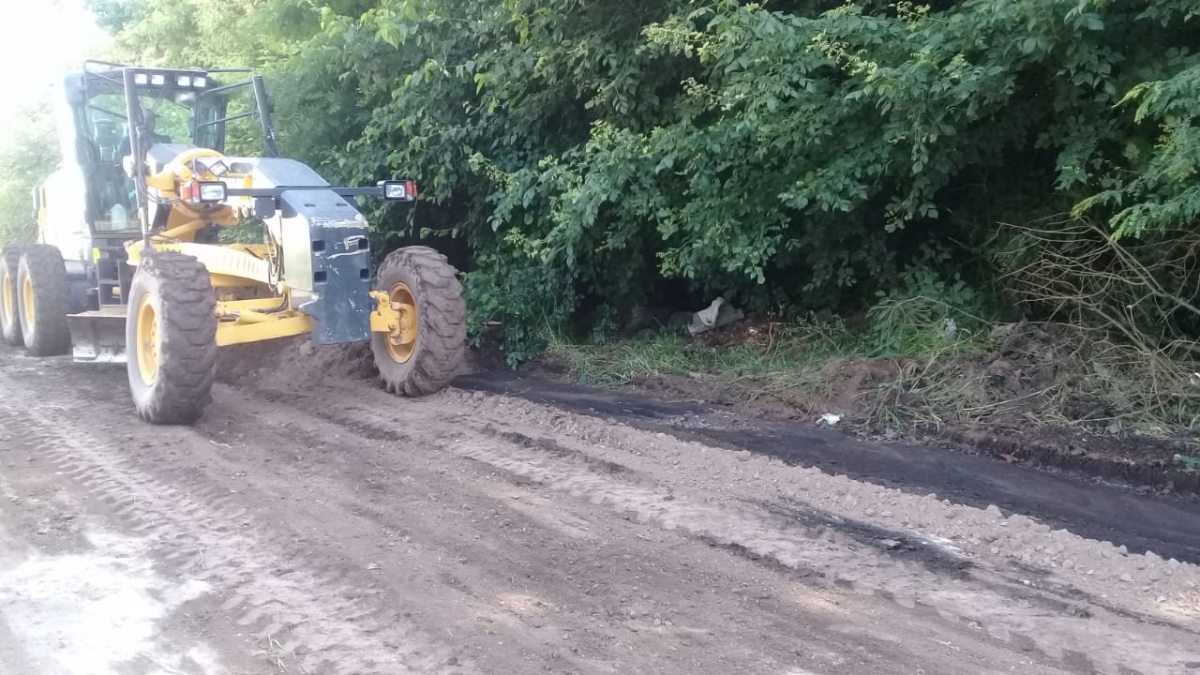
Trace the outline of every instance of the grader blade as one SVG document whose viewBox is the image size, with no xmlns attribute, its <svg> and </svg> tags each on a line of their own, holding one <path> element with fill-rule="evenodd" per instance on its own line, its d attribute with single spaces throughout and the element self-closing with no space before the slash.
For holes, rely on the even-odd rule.
<svg viewBox="0 0 1200 675">
<path fill-rule="evenodd" d="M 126 306 L 112 306 L 68 316 L 73 348 L 73 360 L 77 362 L 100 363 L 126 363 L 125 339 L 126 335 Z"/>
</svg>

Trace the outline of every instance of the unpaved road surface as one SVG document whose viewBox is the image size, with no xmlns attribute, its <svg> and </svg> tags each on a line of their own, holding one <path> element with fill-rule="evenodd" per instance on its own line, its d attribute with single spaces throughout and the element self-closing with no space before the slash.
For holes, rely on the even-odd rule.
<svg viewBox="0 0 1200 675">
<path fill-rule="evenodd" d="M 0 675 L 224 675 L 285 672 L 330 675 L 523 673 L 775 675 L 1023 673 L 1200 674 L 1200 569 L 1187 561 L 1195 551 L 1191 538 L 1171 539 L 1171 523 L 1157 522 L 1145 554 L 1112 543 L 1130 531 L 1099 541 L 1093 521 L 988 504 L 985 493 L 936 495 L 851 471 L 839 476 L 837 457 L 792 462 L 705 442 L 703 434 L 659 432 L 605 411 L 583 414 L 516 396 L 455 388 L 424 400 L 395 399 L 368 381 L 297 362 L 221 384 L 203 421 L 193 428 L 148 427 L 135 420 L 120 369 L 92 368 L 0 351 Z M 1113 495 L 1194 533 L 1199 516 L 1193 505 L 1098 491 L 1097 503 Z"/>
</svg>

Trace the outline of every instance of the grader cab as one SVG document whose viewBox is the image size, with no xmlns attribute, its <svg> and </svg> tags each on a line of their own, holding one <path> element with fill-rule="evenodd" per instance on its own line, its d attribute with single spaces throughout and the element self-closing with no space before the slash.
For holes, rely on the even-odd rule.
<svg viewBox="0 0 1200 675">
<path fill-rule="evenodd" d="M 39 243 L 5 248 L 0 259 L 0 330 L 5 341 L 39 357 L 71 352 L 77 362 L 124 362 L 138 416 L 151 423 L 188 424 L 198 419 L 209 401 L 220 347 L 307 334 L 319 345 L 369 341 L 384 386 L 400 395 L 426 395 L 442 389 L 458 371 L 465 354 L 465 310 L 457 274 L 442 255 L 426 247 L 401 248 L 387 255 L 373 276 L 368 226 L 355 201 L 362 196 L 409 204 L 416 199 L 416 184 L 403 178 L 366 187 L 333 187 L 302 162 L 280 157 L 264 81 L 246 71 L 153 68 L 88 61 L 82 72 L 65 78 L 58 121 L 63 163 L 34 193 Z M 223 152 L 237 120 L 251 121 L 263 156 L 228 156 Z M 250 223 L 259 229 L 258 241 L 232 240 L 222 234 Z M 245 145 L 244 123 L 237 140 Z"/>
</svg>

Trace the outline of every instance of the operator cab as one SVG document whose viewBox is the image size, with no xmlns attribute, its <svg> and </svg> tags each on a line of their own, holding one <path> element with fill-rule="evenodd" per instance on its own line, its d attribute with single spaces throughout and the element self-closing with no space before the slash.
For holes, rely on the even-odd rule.
<svg viewBox="0 0 1200 675">
<path fill-rule="evenodd" d="M 93 233 L 137 233 L 141 228 L 135 216 L 138 207 L 134 182 L 132 178 L 134 135 L 140 132 L 129 117 L 141 114 L 141 143 L 147 158 L 161 157 L 172 151 L 200 147 L 223 151 L 225 143 L 225 113 L 228 102 L 219 85 L 204 71 L 159 69 L 136 72 L 133 77 L 134 90 L 127 92 L 123 66 L 89 62 L 83 73 L 69 76 L 65 83 L 67 100 L 71 112 L 70 126 L 64 130 L 64 153 L 71 151 L 83 174 L 86 198 L 85 215 L 89 231 Z"/>
<path fill-rule="evenodd" d="M 157 171 L 189 149 L 202 148 L 225 153 L 227 128 L 242 142 L 261 140 L 268 156 L 278 155 L 261 78 L 255 77 L 229 85 L 215 81 L 213 74 L 246 73 L 250 71 L 142 68 L 89 60 L 82 72 L 66 76 L 57 119 L 63 163 L 41 189 L 35 204 L 44 223 L 45 242 L 58 246 L 64 256 L 72 286 L 73 304 L 76 310 L 119 303 L 130 282 L 123 243 L 139 236 L 167 211 L 147 195 L 143 175 Z M 253 131 L 229 123 L 242 119 L 257 122 Z"/>
</svg>

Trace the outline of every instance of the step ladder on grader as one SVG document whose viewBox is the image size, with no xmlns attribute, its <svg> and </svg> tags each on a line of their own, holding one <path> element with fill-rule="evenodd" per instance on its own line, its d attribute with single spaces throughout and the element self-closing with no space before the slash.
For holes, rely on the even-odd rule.
<svg viewBox="0 0 1200 675">
<path fill-rule="evenodd" d="M 373 275 L 367 224 L 354 199 L 371 196 L 393 202 L 414 202 L 417 188 L 410 180 L 384 181 L 371 187 L 333 187 L 302 162 L 280 157 L 264 80 L 245 71 L 153 68 L 94 62 L 64 80 L 58 119 L 64 162 L 33 194 L 39 243 L 5 248 L 0 257 L 0 327 L 4 341 L 39 357 L 70 353 L 79 362 L 124 362 L 137 415 L 154 424 L 190 424 L 199 418 L 210 399 L 220 347 L 308 334 L 317 345 L 369 341 L 384 386 L 399 395 L 420 396 L 441 390 L 457 373 L 465 355 L 465 310 L 457 274 L 442 255 L 426 247 L 401 248 L 388 254 Z M 234 157 L 223 154 L 231 121 L 252 118 L 264 152 L 262 157 Z M 222 243 L 221 229 L 261 220 L 263 236 L 256 243 Z M 233 110 L 236 95 L 247 101 L 244 110 Z M 216 78 L 246 78 L 225 85 Z"/>
</svg>

